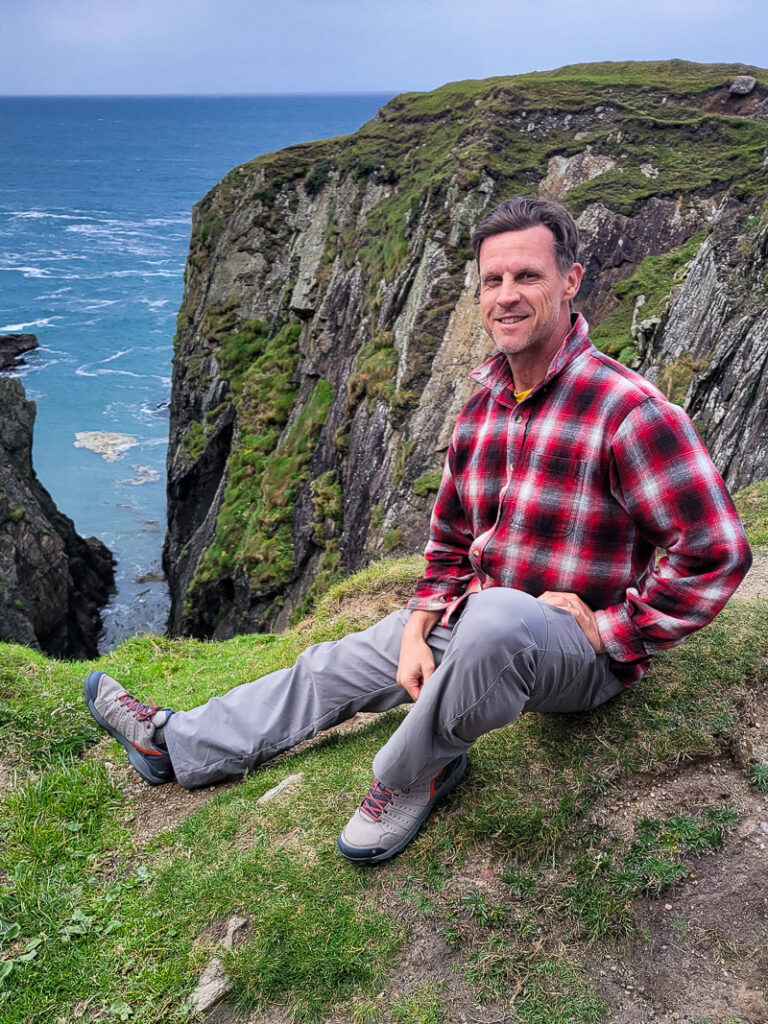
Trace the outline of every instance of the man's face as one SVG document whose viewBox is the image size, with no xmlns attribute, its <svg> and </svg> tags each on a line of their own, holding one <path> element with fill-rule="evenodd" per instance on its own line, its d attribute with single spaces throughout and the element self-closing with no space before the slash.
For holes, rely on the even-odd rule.
<svg viewBox="0 0 768 1024">
<path fill-rule="evenodd" d="M 570 328 L 569 300 L 577 294 L 583 270 L 579 264 L 574 264 L 564 276 L 558 268 L 555 256 L 553 234 L 545 225 L 538 225 L 524 230 L 506 232 L 488 237 L 482 243 L 479 254 L 482 324 L 500 351 L 509 357 L 525 353 L 556 351 Z"/>
</svg>

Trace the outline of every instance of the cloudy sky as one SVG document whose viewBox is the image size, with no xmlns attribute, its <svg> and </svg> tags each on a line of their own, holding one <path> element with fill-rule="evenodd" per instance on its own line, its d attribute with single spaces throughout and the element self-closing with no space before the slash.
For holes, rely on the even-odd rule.
<svg viewBox="0 0 768 1024">
<path fill-rule="evenodd" d="M 768 2 L 764 0 L 515 0 L 237 0 L 0 0 L 0 95 L 47 94 L 205 94 L 427 90 L 451 80 L 542 70 L 580 61 L 678 58 L 768 65 Z"/>
</svg>

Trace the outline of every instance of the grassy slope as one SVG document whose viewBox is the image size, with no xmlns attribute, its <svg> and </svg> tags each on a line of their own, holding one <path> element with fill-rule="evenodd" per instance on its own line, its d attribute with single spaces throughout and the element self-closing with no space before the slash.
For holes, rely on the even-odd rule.
<svg viewBox="0 0 768 1024">
<path fill-rule="evenodd" d="M 107 759 L 123 760 L 118 745 L 103 740 L 81 705 L 80 680 L 86 670 L 98 665 L 159 701 L 185 707 L 291 661 L 304 645 L 358 628 L 407 593 L 421 563 L 414 558 L 380 564 L 337 587 L 324 599 L 315 618 L 281 636 L 252 635 L 218 643 L 153 638 L 133 639 L 91 665 L 55 662 L 19 646 L 0 645 L 0 737 L 9 784 L 0 815 L 0 1011 L 3 1022 L 77 1019 L 169 1023 L 190 1019 L 187 1000 L 203 967 L 219 947 L 202 929 L 236 912 L 250 921 L 249 941 L 222 956 L 235 986 L 232 1000 L 247 1008 L 286 1003 L 299 1019 L 318 1019 L 331 1008 L 350 1021 L 450 1021 L 442 1002 L 458 989 L 481 1003 L 515 998 L 517 1022 L 583 1022 L 603 1020 L 607 1008 L 581 975 L 591 941 L 632 931 L 634 897 L 676 884 L 697 854 L 719 846 L 734 820 L 734 811 L 712 805 L 696 817 L 641 822 L 632 845 L 620 848 L 607 830 L 588 823 L 594 802 L 632 772 L 657 772 L 684 760 L 706 758 L 725 747 L 738 719 L 737 695 L 764 677 L 768 637 L 768 602 L 735 603 L 710 627 L 659 661 L 642 688 L 592 715 L 531 716 L 478 742 L 471 757 L 471 777 L 405 854 L 380 870 L 361 869 L 339 859 L 333 839 L 368 784 L 372 755 L 399 720 L 395 711 L 354 734 L 330 737 L 221 791 L 188 819 L 143 841 L 132 828 L 134 799 Z M 382 983 L 411 940 L 403 908 L 440 941 L 448 959 L 425 981 L 394 992 Z M 768 498 L 764 484 L 749 489 L 739 501 L 757 542 L 765 544 Z M 290 794 L 261 806 L 256 799 L 287 775 L 303 771 L 304 782 Z M 479 862 L 499 881 L 495 891 L 479 884 L 470 866 Z M 151 791 L 161 802 L 170 789 Z"/>
</svg>

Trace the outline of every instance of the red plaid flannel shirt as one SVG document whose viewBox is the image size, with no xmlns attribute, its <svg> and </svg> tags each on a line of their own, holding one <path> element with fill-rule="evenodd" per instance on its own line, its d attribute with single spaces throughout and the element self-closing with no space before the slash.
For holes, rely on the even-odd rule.
<svg viewBox="0 0 768 1024">
<path fill-rule="evenodd" d="M 517 588 L 537 597 L 545 591 L 574 592 L 596 613 L 598 627 L 615 675 L 627 686 L 641 679 L 654 653 L 677 645 L 689 634 L 709 623 L 725 604 L 751 565 L 751 551 L 730 495 L 687 415 L 647 380 L 597 350 L 588 338 L 586 321 L 579 315 L 543 380 L 518 405 L 506 357 L 497 352 L 470 375 L 483 386 L 461 411 L 454 431 L 432 516 L 425 574 L 418 583 L 408 608 L 452 611 L 462 596 L 493 585 Z M 657 548 L 664 553 L 656 565 Z"/>
</svg>

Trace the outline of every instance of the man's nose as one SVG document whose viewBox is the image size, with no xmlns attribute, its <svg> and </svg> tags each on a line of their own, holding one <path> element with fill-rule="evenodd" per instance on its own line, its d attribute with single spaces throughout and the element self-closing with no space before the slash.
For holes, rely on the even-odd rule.
<svg viewBox="0 0 768 1024">
<path fill-rule="evenodd" d="M 504 275 L 497 297 L 499 303 L 505 305 L 513 304 L 520 300 L 520 290 L 517 282 L 512 275 Z"/>
</svg>

